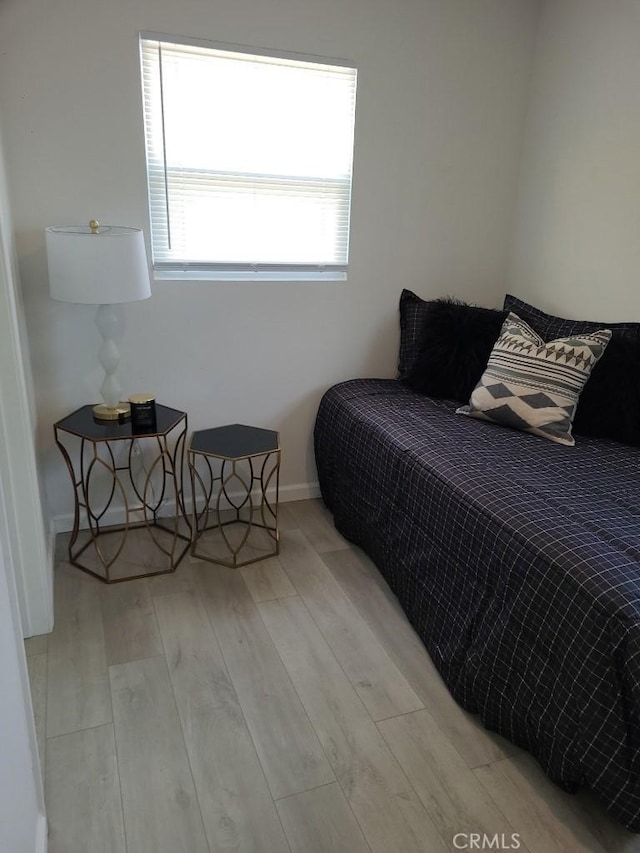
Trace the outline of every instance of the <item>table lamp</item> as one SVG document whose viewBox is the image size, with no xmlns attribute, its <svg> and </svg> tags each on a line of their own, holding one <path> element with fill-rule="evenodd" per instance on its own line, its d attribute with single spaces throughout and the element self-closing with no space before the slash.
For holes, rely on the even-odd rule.
<svg viewBox="0 0 640 853">
<path fill-rule="evenodd" d="M 148 265 L 142 229 L 118 226 L 101 226 L 93 219 L 88 226 L 46 227 L 46 241 L 49 272 L 50 295 L 53 299 L 75 303 L 99 305 L 95 321 L 103 339 L 98 358 L 105 371 L 105 377 L 100 389 L 104 402 L 93 407 L 94 417 L 100 420 L 123 420 L 130 416 L 129 405 L 120 401 L 121 389 L 115 376 L 120 357 L 114 338 L 119 324 L 111 304 L 143 300 L 151 295 Z"/>
</svg>

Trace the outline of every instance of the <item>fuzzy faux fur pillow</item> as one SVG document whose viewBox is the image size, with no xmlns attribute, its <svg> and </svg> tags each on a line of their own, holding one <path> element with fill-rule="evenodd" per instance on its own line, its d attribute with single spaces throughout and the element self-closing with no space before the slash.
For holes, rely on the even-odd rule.
<svg viewBox="0 0 640 853">
<path fill-rule="evenodd" d="M 508 312 L 473 306 L 454 299 L 438 299 L 428 302 L 423 302 L 420 335 L 420 347 L 417 357 L 404 378 L 405 383 L 414 390 L 432 397 L 467 402 L 486 366 L 493 347 Z"/>
</svg>

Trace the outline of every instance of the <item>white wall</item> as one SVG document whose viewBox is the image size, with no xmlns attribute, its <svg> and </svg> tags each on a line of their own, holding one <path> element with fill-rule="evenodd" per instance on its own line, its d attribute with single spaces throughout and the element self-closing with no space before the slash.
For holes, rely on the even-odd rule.
<svg viewBox="0 0 640 853">
<path fill-rule="evenodd" d="M 41 486 L 36 464 L 36 420 L 33 402 L 33 391 L 16 263 L 2 149 L 0 142 L 0 483 L 5 493 L 8 522 L 6 536 L 12 564 L 15 568 L 17 592 L 24 636 L 46 633 L 53 628 L 53 598 L 52 589 L 53 551 L 51 538 L 46 535 L 41 503 Z"/>
<path fill-rule="evenodd" d="M 44 801 L 24 647 L 23 636 L 50 631 L 53 623 L 53 607 L 51 597 L 51 555 L 47 555 L 34 448 L 34 422 L 28 358 L 23 345 L 23 323 L 13 251 L 2 150 L 0 143 L 0 851 L 8 853 L 45 853 L 47 841 Z"/>
<path fill-rule="evenodd" d="M 24 649 L 10 551 L 7 541 L 7 524 L 6 505 L 0 485 L 0 757 L 0 850 L 4 853 L 46 853 L 46 823 L 44 813 L 43 797 Z"/>
<path fill-rule="evenodd" d="M 312 450 L 312 426 L 321 393 L 334 382 L 357 375 L 395 375 L 398 295 L 404 285 L 426 296 L 448 293 L 494 305 L 503 296 L 527 83 L 538 8 L 538 0 L 206 0 L 111 2 L 102 0 L 4 0 L 0 6 L 0 103 L 36 387 L 37 406 L 48 498 L 54 517 L 70 511 L 71 489 L 51 435 L 52 422 L 75 407 L 94 400 L 100 383 L 92 308 L 53 302 L 48 298 L 43 228 L 49 224 L 83 223 L 94 217 L 108 223 L 148 226 L 136 32 L 149 30 L 355 60 L 359 70 L 350 272 L 347 283 L 155 283 L 151 300 L 126 306 L 121 376 L 126 391 L 152 390 L 160 402 L 188 410 L 192 429 L 240 420 L 282 431 L 284 497 L 304 496 L 316 479 Z"/>
<path fill-rule="evenodd" d="M 536 53 L 519 191 L 520 200 L 511 270 L 512 288 L 520 295 L 554 313 L 603 320 L 640 319 L 639 277 L 640 271 L 640 5 L 638 0 L 547 0 L 543 5 Z"/>
</svg>

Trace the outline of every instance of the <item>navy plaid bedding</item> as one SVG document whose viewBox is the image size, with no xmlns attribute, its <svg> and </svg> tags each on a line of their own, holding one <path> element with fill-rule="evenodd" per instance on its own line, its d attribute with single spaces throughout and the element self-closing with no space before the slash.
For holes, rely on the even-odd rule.
<svg viewBox="0 0 640 853">
<path fill-rule="evenodd" d="M 587 786 L 600 795 L 608 809 L 632 830 L 640 831 L 640 456 L 637 450 L 611 441 L 578 437 L 575 449 L 557 445 L 534 436 L 455 415 L 456 402 L 430 400 L 411 391 L 396 380 L 347 381 L 328 390 L 321 403 L 315 427 L 315 449 L 322 493 L 341 533 L 367 551 L 389 582 L 456 700 L 493 729 L 534 754 L 550 777 L 567 791 Z"/>
</svg>

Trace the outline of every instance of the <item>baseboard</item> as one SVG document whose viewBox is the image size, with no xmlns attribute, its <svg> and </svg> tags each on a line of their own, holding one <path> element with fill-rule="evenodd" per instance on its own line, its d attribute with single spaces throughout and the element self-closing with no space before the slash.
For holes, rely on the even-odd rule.
<svg viewBox="0 0 640 853">
<path fill-rule="evenodd" d="M 312 499 L 320 497 L 320 488 L 317 482 L 311 483 L 295 484 L 279 487 L 279 503 Z M 50 524 L 50 530 L 53 536 L 72 530 L 74 517 L 72 512 L 52 517 Z M 116 507 L 107 511 L 101 520 L 101 527 L 123 523 L 120 508 Z M 170 515 L 175 511 L 175 502 L 165 501 L 163 514 Z M 142 509 L 133 508 L 131 513 L 139 513 L 140 520 L 143 520 Z M 191 501 L 187 498 L 185 502 L 188 512 L 191 507 Z M 81 528 L 85 529 L 88 525 L 81 523 Z M 269 496 L 273 499 L 274 493 L 270 492 Z M 230 495 L 235 499 L 238 495 Z"/>
<path fill-rule="evenodd" d="M 37 819 L 35 843 L 34 853 L 47 853 L 48 845 L 48 830 L 47 821 L 45 816 L 43 813 L 39 814 Z"/>
<path fill-rule="evenodd" d="M 279 499 L 281 503 L 301 500 L 315 499 L 321 496 L 320 487 L 318 482 L 301 484 L 280 487 L 279 494 Z"/>
</svg>

